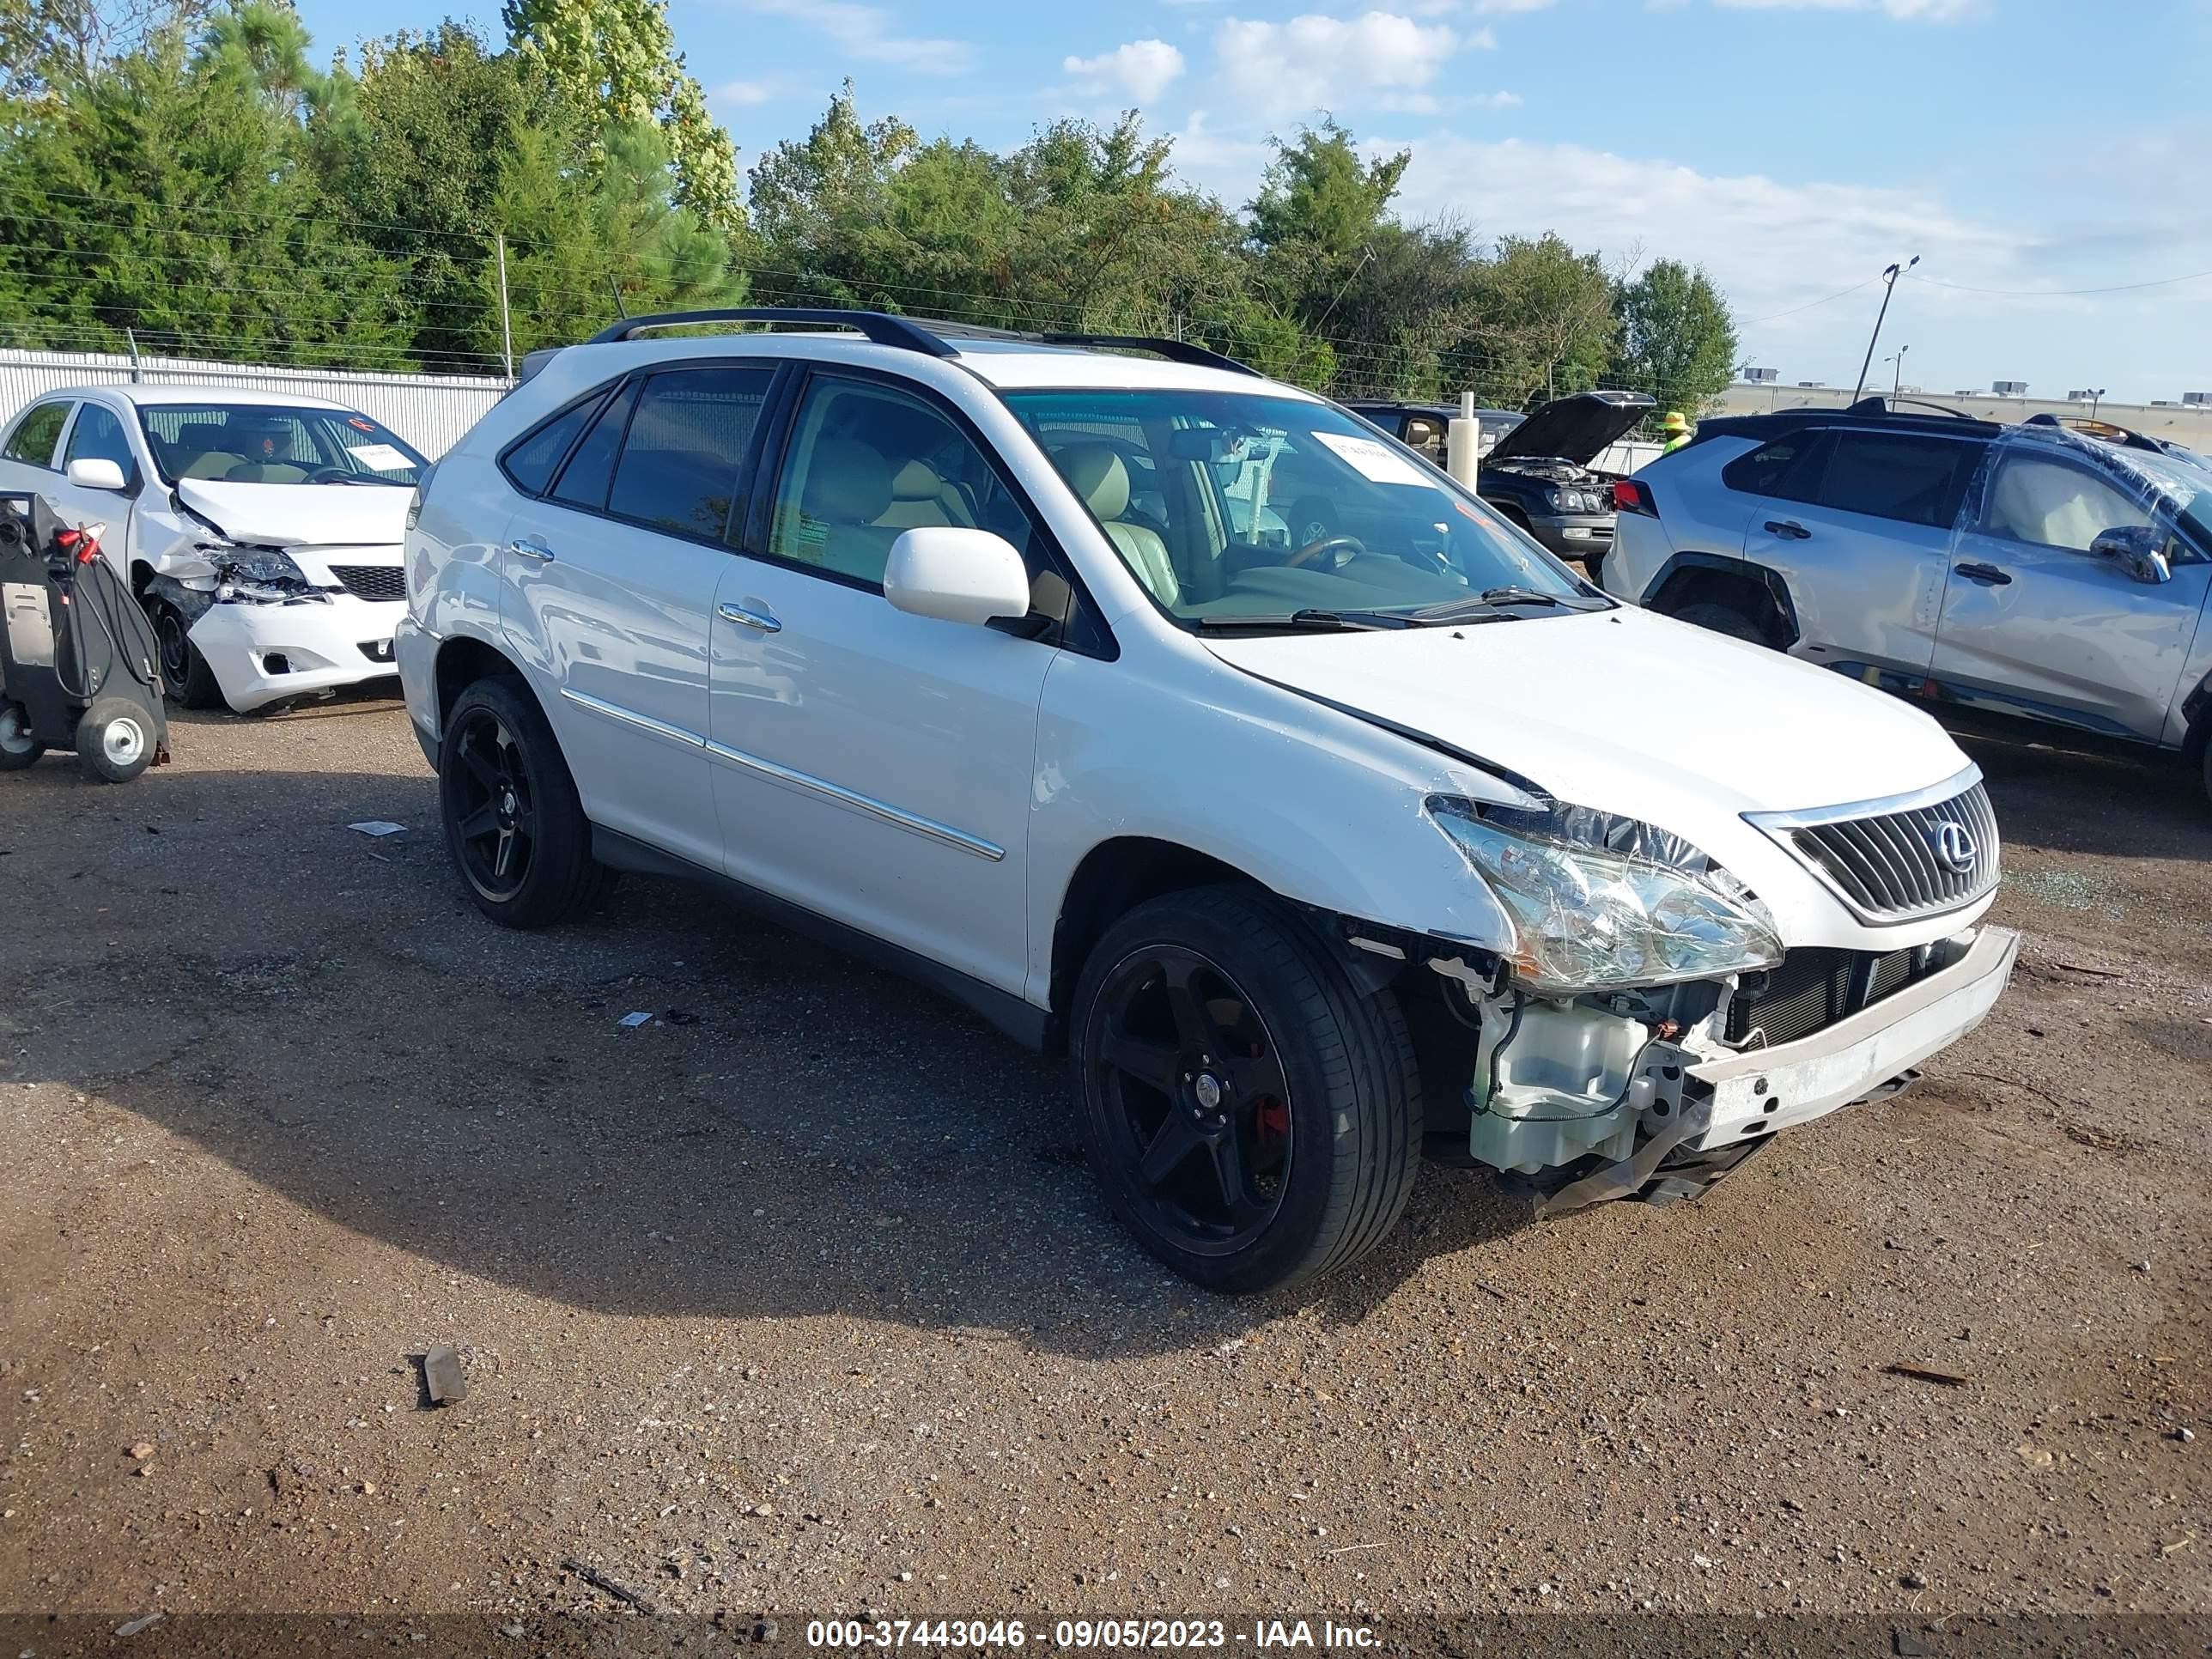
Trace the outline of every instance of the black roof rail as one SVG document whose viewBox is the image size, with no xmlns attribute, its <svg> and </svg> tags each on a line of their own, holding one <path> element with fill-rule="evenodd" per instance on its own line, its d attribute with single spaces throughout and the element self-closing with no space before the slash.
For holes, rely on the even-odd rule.
<svg viewBox="0 0 2212 1659">
<path fill-rule="evenodd" d="M 741 307 L 663 313 L 619 319 L 592 337 L 586 343 L 617 343 L 665 328 L 726 322 L 801 325 L 845 328 L 861 334 L 872 343 L 944 358 L 958 355 L 946 339 L 964 337 L 1078 348 L 1116 349 L 1146 351 L 1176 362 L 1251 375 L 1260 372 L 1233 358 L 1197 344 L 1162 337 L 1063 331 L 1030 332 L 998 329 L 980 325 L 844 308 Z"/>
<path fill-rule="evenodd" d="M 916 351 L 943 359 L 957 354 L 937 335 L 908 319 L 885 313 L 841 308 L 738 307 L 668 313 L 619 319 L 595 334 L 585 343 L 606 343 L 632 340 L 645 333 L 669 328 L 724 322 L 775 323 L 845 328 L 859 333 L 875 343 Z"/>
</svg>

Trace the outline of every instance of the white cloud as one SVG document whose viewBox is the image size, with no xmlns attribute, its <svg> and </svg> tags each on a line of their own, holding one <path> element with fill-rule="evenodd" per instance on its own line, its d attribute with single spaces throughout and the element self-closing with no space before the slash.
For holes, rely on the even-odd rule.
<svg viewBox="0 0 2212 1659">
<path fill-rule="evenodd" d="M 843 0 L 750 0 L 751 9 L 805 24 L 828 37 L 841 51 L 866 61 L 892 64 L 925 75 L 953 75 L 970 68 L 975 54 L 969 43 L 948 39 L 907 36 L 897 33 L 896 18 L 883 7 Z"/>
<path fill-rule="evenodd" d="M 1118 88 L 1140 104 L 1157 99 L 1186 69 L 1182 53 L 1176 47 L 1154 38 L 1122 44 L 1113 51 L 1087 58 L 1070 55 L 1063 60 L 1062 70 L 1085 90 L 1097 94 Z"/>
<path fill-rule="evenodd" d="M 1891 18 L 1905 21 L 1948 21 L 1966 16 L 1980 9 L 1980 0 L 1713 0 L 1716 6 L 1730 9 L 1777 9 L 1843 11 L 1878 11 Z"/>
<path fill-rule="evenodd" d="M 1352 20 L 1307 14 L 1281 23 L 1230 18 L 1218 30 L 1215 42 L 1219 76 L 1231 89 L 1262 111 L 1275 113 L 1331 106 L 1372 92 L 1415 92 L 1431 84 L 1445 59 L 1462 46 L 1488 47 L 1496 43 L 1486 29 L 1465 37 L 1442 25 L 1425 26 L 1402 15 L 1372 10 Z"/>
<path fill-rule="evenodd" d="M 710 101 L 727 106 L 744 107 L 765 104 L 778 95 L 778 88 L 772 82 L 756 81 L 738 81 L 715 88 L 708 95 Z"/>
<path fill-rule="evenodd" d="M 1554 3 L 1554 0 L 1474 0 L 1474 9 L 1477 14 L 1521 14 L 1546 9 Z"/>
</svg>

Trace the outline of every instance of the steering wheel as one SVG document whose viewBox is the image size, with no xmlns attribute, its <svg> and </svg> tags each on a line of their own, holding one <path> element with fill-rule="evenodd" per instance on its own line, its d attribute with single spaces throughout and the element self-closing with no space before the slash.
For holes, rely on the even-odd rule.
<svg viewBox="0 0 2212 1659">
<path fill-rule="evenodd" d="M 361 475 L 348 468 L 334 465 L 318 467 L 309 471 L 306 481 L 310 483 L 341 483 Z"/>
<path fill-rule="evenodd" d="M 1297 568 L 1318 562 L 1324 569 L 1340 570 L 1355 556 L 1364 554 L 1367 550 L 1358 538 L 1347 534 L 1337 534 L 1322 538 L 1301 549 L 1286 562 L 1286 568 Z"/>
</svg>

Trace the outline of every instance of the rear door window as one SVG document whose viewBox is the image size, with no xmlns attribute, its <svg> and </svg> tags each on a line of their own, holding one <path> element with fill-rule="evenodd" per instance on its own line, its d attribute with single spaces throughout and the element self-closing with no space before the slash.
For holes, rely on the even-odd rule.
<svg viewBox="0 0 2212 1659">
<path fill-rule="evenodd" d="M 19 422 L 1 453 L 10 459 L 51 470 L 56 448 L 70 405 L 64 400 L 36 405 Z"/>
<path fill-rule="evenodd" d="M 729 524 L 738 483 L 775 371 L 770 367 L 702 367 L 654 373 L 645 379 L 606 499 L 608 512 L 672 532 L 720 542 Z"/>
<path fill-rule="evenodd" d="M 1924 526 L 1946 528 L 1952 524 L 1981 447 L 1964 441 L 1908 434 L 1846 431 L 1838 434 L 1813 501 L 1824 507 Z"/>
</svg>

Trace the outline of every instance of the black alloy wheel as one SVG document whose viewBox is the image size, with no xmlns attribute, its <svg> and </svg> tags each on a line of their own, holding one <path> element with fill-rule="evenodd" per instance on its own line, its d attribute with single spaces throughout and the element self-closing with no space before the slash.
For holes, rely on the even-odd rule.
<svg viewBox="0 0 2212 1659">
<path fill-rule="evenodd" d="M 462 714 L 449 740 L 458 768 L 447 781 L 448 804 L 463 874 L 479 894 L 497 903 L 513 900 L 527 878 L 539 831 L 530 780 L 521 760 L 517 737 L 495 709 L 477 705 Z"/>
<path fill-rule="evenodd" d="M 1273 1039 L 1249 999 L 1221 966 L 1188 947 L 1156 944 L 1117 963 L 1094 1006 L 1094 1085 L 1105 1110 L 1104 1127 L 1115 1160 L 1133 1172 L 1134 1200 L 1152 1225 L 1196 1255 L 1222 1255 L 1243 1249 L 1258 1237 L 1280 1209 L 1294 1152 L 1289 1085 Z"/>
<path fill-rule="evenodd" d="M 1111 925 L 1091 951 L 1070 1007 L 1073 1060 L 1089 1158 L 1113 1207 L 1147 1249 L 1178 1273 L 1210 1290 L 1238 1295 L 1292 1285 L 1358 1259 L 1385 1237 L 1402 1212 L 1419 1161 L 1422 1121 L 1419 1079 L 1403 1016 L 1392 990 L 1358 984 L 1334 951 L 1299 915 L 1260 889 L 1225 884 L 1170 893 L 1139 904 Z"/>
</svg>

